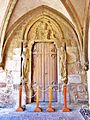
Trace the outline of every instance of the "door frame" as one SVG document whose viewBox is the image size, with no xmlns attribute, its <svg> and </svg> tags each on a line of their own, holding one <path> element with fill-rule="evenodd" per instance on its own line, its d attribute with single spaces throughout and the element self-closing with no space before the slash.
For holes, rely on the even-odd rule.
<svg viewBox="0 0 90 120">
<path fill-rule="evenodd" d="M 51 71 L 49 67 L 49 72 L 48 77 L 49 81 L 47 82 L 52 81 L 51 83 L 55 81 L 56 81 L 56 84 L 54 85 L 58 85 L 58 79 L 57 78 L 58 76 L 57 69 L 58 71 L 57 66 L 57 49 L 55 44 L 53 43 L 55 42 L 47 42 L 49 41 L 45 42 L 41 41 L 43 42 L 35 42 L 35 43 L 33 46 L 34 49 L 34 46 L 36 44 L 40 45 L 39 44 L 39 43 L 42 44 L 42 49 L 45 50 L 48 48 L 45 48 L 45 44 L 47 44 L 51 45 L 52 43 L 53 47 L 54 45 L 56 50 L 55 53 L 56 58 L 55 61 L 56 61 L 55 64 L 56 67 L 53 69 L 57 72 L 55 72 L 55 77 L 54 75 L 53 79 L 50 79 L 50 70 L 51 72 L 52 68 Z M 42 80 L 39 80 L 41 81 L 43 81 L 41 83 L 41 84 L 38 85 L 43 85 L 44 88 L 46 86 L 46 82 L 45 79 L 46 81 L 45 76 L 45 70 L 44 66 L 45 68 L 45 63 L 43 63 L 43 65 L 41 67 L 43 66 L 44 70 L 43 72 L 39 72 L 43 74 L 41 75 L 45 78 L 42 79 L 42 76 L 41 78 Z M 43 97 L 40 96 L 41 100 L 39 101 L 48 101 L 49 97 L 48 99 L 45 98 L 47 97 L 45 97 L 48 92 L 49 92 L 49 88 L 45 88 L 47 89 L 48 89 L 48 90 L 44 92 L 45 91 L 41 92 L 41 94 Z M 32 74 L 31 72 L 32 76 L 31 74 L 32 82 L 33 83 L 35 83 L 39 82 L 40 83 L 39 81 L 38 77 L 37 77 L 34 79 L 33 78 L 33 64 L 31 63 L 32 64 L 31 69 Z M 55 102 L 57 102 L 57 98 L 58 98 L 56 94 L 56 98 L 55 96 L 53 100 Z M 33 49 L 32 50 L 32 59 L 31 57 L 32 61 L 34 61 L 33 56 Z M 33 88 L 36 92 L 36 87 L 32 87 Z M 55 90 L 54 93 L 57 94 L 57 90 Z M 49 51 L 50 56 L 52 53 L 53 55 L 53 53 Z M 42 56 L 45 55 L 42 51 Z M 35 76 L 36 76 L 38 75 L 36 75 L 38 70 L 37 69 Z M 49 59 L 50 61 L 50 57 L 49 55 Z M 54 66 L 52 65 L 48 67 Z M 38 53 L 35 54 L 38 55 Z M 45 62 L 45 61 L 46 60 L 42 61 Z M 48 62 L 47 59 L 46 61 Z M 55 78 L 56 75 L 56 80 Z M 35 82 L 33 81 L 34 80 L 35 80 Z M 42 89 L 44 90 L 43 87 Z M 41 52 L 40 53 L 41 55 Z M 47 52 L 46 53 L 47 55 Z M 44 72 L 44 75 L 43 73 Z M 47 96 L 48 98 L 48 95 Z"/>
<path fill-rule="evenodd" d="M 60 98 L 61 96 L 59 91 L 60 77 L 60 72 L 59 74 L 60 69 L 59 71 L 60 67 L 59 69 L 60 62 L 59 57 L 60 59 L 60 45 L 59 45 L 54 41 L 56 40 L 50 40 L 46 39 L 48 40 L 44 39 L 46 40 L 33 40 L 29 41 L 29 50 L 30 54 L 29 52 L 30 58 L 30 66 L 29 71 L 28 82 L 31 86 L 32 84 L 32 49 L 34 44 L 38 42 L 39 43 L 40 42 L 44 42 L 42 43 L 47 42 L 48 43 L 49 41 L 49 43 L 53 42 L 53 44 L 55 44 L 57 51 L 57 82 L 58 86 L 57 95 L 57 102 L 60 102 Z M 31 93 L 30 95 L 30 99 L 32 97 Z M 31 88 L 31 87 L 30 86 L 30 88 Z"/>
</svg>

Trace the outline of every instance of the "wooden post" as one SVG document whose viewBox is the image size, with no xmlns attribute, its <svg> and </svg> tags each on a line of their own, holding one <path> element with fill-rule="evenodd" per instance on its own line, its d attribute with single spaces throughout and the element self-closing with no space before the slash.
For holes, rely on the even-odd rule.
<svg viewBox="0 0 90 120">
<path fill-rule="evenodd" d="M 64 99 L 64 106 L 62 110 L 64 112 L 70 112 L 71 111 L 67 106 L 67 85 L 65 83 L 63 87 Z"/>
<path fill-rule="evenodd" d="M 39 86 L 37 86 L 36 97 L 36 107 L 34 111 L 35 112 L 42 112 L 42 108 L 39 107 Z"/>
<path fill-rule="evenodd" d="M 16 111 L 19 112 L 23 112 L 24 111 L 21 105 L 22 105 L 22 84 L 20 84 L 19 89 L 19 105 Z"/>
<path fill-rule="evenodd" d="M 49 102 L 48 107 L 46 111 L 49 112 L 54 112 L 55 110 L 52 106 L 52 86 L 50 86 L 49 89 Z"/>
</svg>

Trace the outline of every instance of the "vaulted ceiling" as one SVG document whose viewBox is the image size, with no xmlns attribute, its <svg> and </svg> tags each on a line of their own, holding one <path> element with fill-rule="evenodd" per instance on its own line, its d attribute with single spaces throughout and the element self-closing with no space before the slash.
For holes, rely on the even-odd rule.
<svg viewBox="0 0 90 120">
<path fill-rule="evenodd" d="M 58 11 L 64 15 L 71 23 L 74 27 L 76 32 L 77 32 L 78 38 L 80 39 L 81 43 L 82 50 L 83 54 L 87 53 L 88 50 L 85 48 L 89 48 L 84 44 L 87 43 L 88 45 L 88 40 L 87 42 L 88 36 L 88 28 L 89 10 L 89 0 L 0 0 L 0 37 L 1 47 L 3 46 L 3 42 L 5 38 L 5 34 L 14 23 L 22 16 L 31 10 L 39 6 L 44 5 L 48 6 Z M 88 61 L 88 59 L 89 58 L 85 57 L 86 61 Z"/>
<path fill-rule="evenodd" d="M 3 19 L 5 15 L 8 8 L 9 8 L 10 4 L 11 1 L 17 1 L 16 7 L 15 7 L 12 18 L 11 19 L 11 23 L 9 24 L 12 24 L 20 17 L 28 11 L 29 11 L 34 8 L 38 6 L 43 5 L 43 4 L 51 7 L 59 11 L 65 15 L 70 21 L 74 21 L 71 19 L 77 19 L 81 27 L 83 27 L 86 15 L 89 2 L 89 0 L 51 0 L 51 1 L 49 0 L 0 0 L 0 25 L 3 21 Z M 16 14 L 17 13 L 19 14 Z"/>
</svg>

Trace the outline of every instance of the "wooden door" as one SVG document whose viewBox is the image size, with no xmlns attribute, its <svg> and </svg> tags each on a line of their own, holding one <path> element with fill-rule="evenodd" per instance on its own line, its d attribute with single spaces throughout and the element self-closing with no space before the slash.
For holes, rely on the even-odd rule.
<svg viewBox="0 0 90 120">
<path fill-rule="evenodd" d="M 57 50 L 55 45 L 52 41 L 51 43 L 47 42 L 42 42 L 44 43 L 35 43 L 32 50 L 32 78 L 33 84 L 35 83 L 40 86 L 40 101 L 48 101 L 48 90 L 49 86 L 53 83 L 57 84 Z M 53 93 L 53 101 L 57 101 L 57 92 L 54 88 Z M 34 91 L 36 91 L 36 87 L 33 87 Z"/>
</svg>

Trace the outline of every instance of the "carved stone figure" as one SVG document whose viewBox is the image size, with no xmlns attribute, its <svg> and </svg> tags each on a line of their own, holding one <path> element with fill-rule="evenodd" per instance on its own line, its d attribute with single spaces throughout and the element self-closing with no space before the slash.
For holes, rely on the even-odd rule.
<svg viewBox="0 0 90 120">
<path fill-rule="evenodd" d="M 60 52 L 60 67 L 61 81 L 62 81 L 67 84 L 67 72 L 66 59 L 66 47 L 64 43 L 64 46 L 61 47 Z"/>
<path fill-rule="evenodd" d="M 25 79 L 27 79 L 29 70 L 29 66 L 30 62 L 29 64 L 30 60 L 29 62 L 30 55 L 29 54 L 29 50 L 30 49 L 26 48 L 26 52 L 24 54 L 24 60 L 23 71 L 23 75 Z"/>
<path fill-rule="evenodd" d="M 30 92 L 29 94 L 30 88 L 30 87 L 28 83 L 29 69 L 30 64 L 30 60 L 28 59 L 30 59 L 29 50 L 27 47 L 26 50 L 24 54 L 24 58 L 23 71 L 24 82 L 26 95 L 26 103 L 30 103 L 29 96 Z"/>
</svg>

